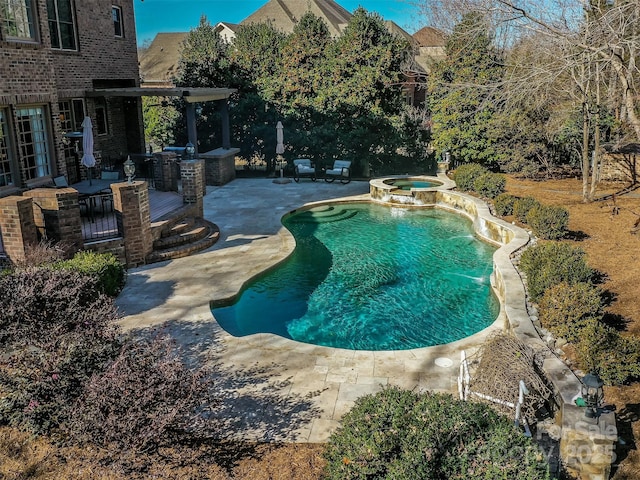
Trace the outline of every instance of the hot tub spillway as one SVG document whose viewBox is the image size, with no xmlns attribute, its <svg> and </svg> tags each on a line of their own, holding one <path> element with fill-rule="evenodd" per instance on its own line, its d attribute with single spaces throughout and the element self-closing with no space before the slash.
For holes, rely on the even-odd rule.
<svg viewBox="0 0 640 480">
<path fill-rule="evenodd" d="M 415 204 L 416 202 L 415 194 L 413 191 L 400 188 L 395 188 L 397 189 L 392 189 L 389 193 L 389 203 L 406 204 Z"/>
</svg>

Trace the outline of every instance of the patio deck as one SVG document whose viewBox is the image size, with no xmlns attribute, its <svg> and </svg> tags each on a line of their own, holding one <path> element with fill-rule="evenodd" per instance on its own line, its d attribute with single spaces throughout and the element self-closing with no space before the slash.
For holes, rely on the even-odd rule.
<svg viewBox="0 0 640 480">
<path fill-rule="evenodd" d="M 281 217 L 288 212 L 314 201 L 345 199 L 369 199 L 369 182 L 354 181 L 347 185 L 303 180 L 299 183 L 275 184 L 269 179 L 237 179 L 221 187 L 208 187 L 204 200 L 205 218 L 220 226 L 220 239 L 213 247 L 191 256 L 132 269 L 128 273 L 127 285 L 116 301 L 123 316 L 121 326 L 140 335 L 153 335 L 159 327 L 181 345 L 189 359 L 207 359 L 214 371 L 216 387 L 221 404 L 214 412 L 220 422 L 220 435 L 230 438 L 258 441 L 323 442 L 337 428 L 342 415 L 350 409 L 358 397 L 379 391 L 386 385 L 451 392 L 457 392 L 457 372 L 461 349 L 474 350 L 500 323 L 466 339 L 440 346 L 401 351 L 357 351 L 306 344 L 269 334 L 233 337 L 220 327 L 211 312 L 210 303 L 213 299 L 230 298 L 240 290 L 245 282 L 287 257 L 296 245 L 293 236 L 282 226 Z"/>
</svg>

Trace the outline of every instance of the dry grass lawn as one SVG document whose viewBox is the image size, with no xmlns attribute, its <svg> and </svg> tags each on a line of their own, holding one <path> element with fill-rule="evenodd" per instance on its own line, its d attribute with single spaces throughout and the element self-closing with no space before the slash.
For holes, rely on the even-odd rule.
<svg viewBox="0 0 640 480">
<path fill-rule="evenodd" d="M 532 196 L 542 203 L 567 207 L 570 213 L 569 229 L 573 232 L 574 242 L 586 251 L 588 264 L 599 271 L 604 277 L 603 287 L 613 296 L 613 302 L 606 310 L 608 321 L 623 326 L 629 334 L 640 335 L 640 231 L 636 231 L 634 225 L 640 218 L 640 188 L 624 194 L 615 194 L 625 188 L 623 184 L 601 184 L 597 193 L 597 202 L 586 204 L 582 202 L 582 186 L 578 179 L 547 180 L 542 182 L 518 180 L 510 177 L 507 182 L 507 192 L 519 196 Z M 635 443 L 640 441 L 640 383 L 629 386 L 606 389 L 606 402 L 616 407 L 618 426 L 624 445 L 620 446 L 618 453 L 620 465 L 615 471 L 613 480 L 640 480 L 640 454 Z"/>
<path fill-rule="evenodd" d="M 110 479 L 155 478 L 160 479 L 171 478 L 246 479 L 321 480 L 324 463 L 321 445 L 264 445 L 242 444 L 205 445 L 162 452 L 162 457 L 136 457 L 126 458 L 126 454 L 116 453 L 117 463 L 112 463 L 114 452 L 102 452 L 89 449 L 58 449 L 41 439 L 36 440 L 10 429 L 0 429 L 0 479 L 47 479 L 52 478 L 105 480 Z M 570 228 L 576 241 L 587 252 L 589 264 L 604 275 L 604 287 L 612 293 L 615 299 L 608 309 L 609 316 L 626 324 L 628 332 L 640 335 L 640 302 L 638 298 L 640 279 L 640 233 L 632 233 L 634 223 L 640 218 L 640 189 L 625 195 L 616 195 L 615 203 L 610 198 L 590 204 L 581 203 L 581 184 L 575 179 L 550 180 L 542 182 L 525 181 L 509 178 L 507 185 L 508 192 L 520 196 L 533 196 L 542 203 L 566 206 L 570 212 Z M 606 389 L 607 402 L 615 406 L 619 420 L 619 429 L 625 444 L 619 450 L 620 464 L 613 475 L 615 480 L 640 479 L 640 455 L 636 448 L 636 439 L 640 438 L 640 383 L 629 386 Z M 622 185 L 601 185 L 599 195 L 611 194 L 622 189 Z"/>
</svg>

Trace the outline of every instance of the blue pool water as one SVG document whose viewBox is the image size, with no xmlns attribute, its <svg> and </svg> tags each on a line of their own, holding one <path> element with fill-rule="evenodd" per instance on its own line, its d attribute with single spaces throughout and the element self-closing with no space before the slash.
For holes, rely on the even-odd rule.
<svg viewBox="0 0 640 480">
<path fill-rule="evenodd" d="M 253 280 L 233 305 L 212 305 L 213 316 L 230 335 L 241 336 L 264 332 L 312 344 L 359 350 L 402 350 L 446 343 L 466 337 L 490 325 L 498 315 L 499 305 L 490 288 L 494 247 L 474 237 L 471 222 L 464 217 L 438 209 L 399 209 L 371 203 L 329 205 L 287 216 L 283 222 L 296 238 L 297 246 L 292 255 L 277 268 Z"/>
<path fill-rule="evenodd" d="M 386 184 L 394 186 L 399 189 L 404 190 L 410 190 L 413 188 L 429 188 L 439 186 L 443 184 L 439 182 L 433 182 L 424 180 L 404 179 L 394 179 L 385 181 Z"/>
</svg>

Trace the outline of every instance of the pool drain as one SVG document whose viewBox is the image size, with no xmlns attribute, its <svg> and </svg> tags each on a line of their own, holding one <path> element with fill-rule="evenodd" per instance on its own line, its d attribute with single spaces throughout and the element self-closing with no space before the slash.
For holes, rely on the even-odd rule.
<svg viewBox="0 0 640 480">
<path fill-rule="evenodd" d="M 436 358 L 434 363 L 438 366 L 444 368 L 449 368 L 453 366 L 453 362 L 451 359 L 444 357 L 438 357 L 440 358 Z"/>
</svg>

